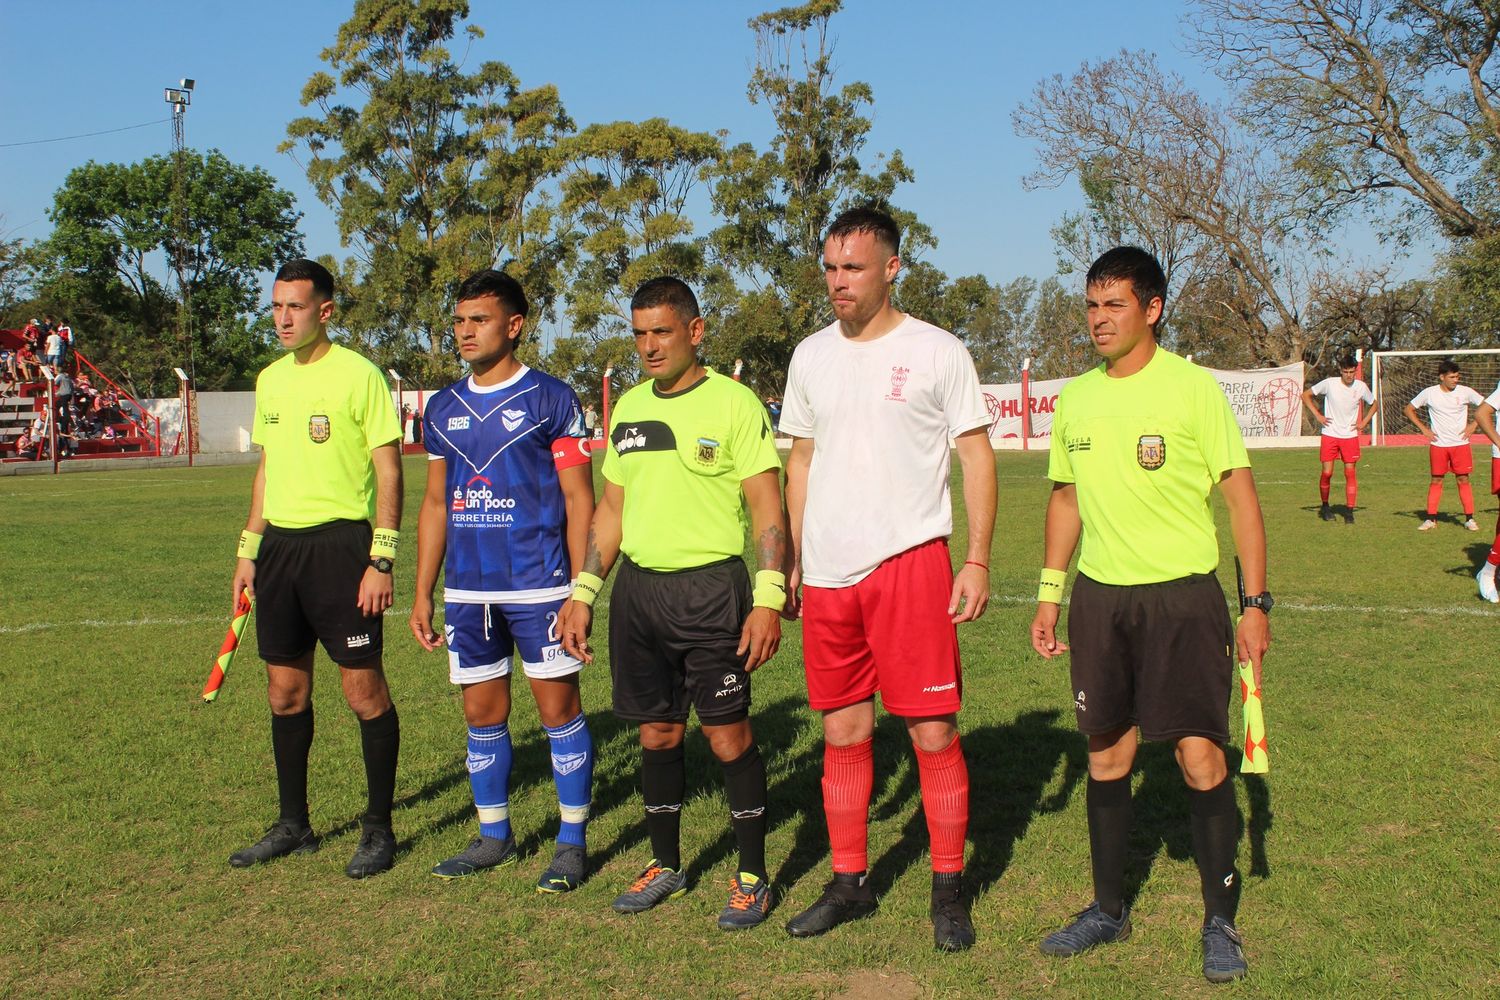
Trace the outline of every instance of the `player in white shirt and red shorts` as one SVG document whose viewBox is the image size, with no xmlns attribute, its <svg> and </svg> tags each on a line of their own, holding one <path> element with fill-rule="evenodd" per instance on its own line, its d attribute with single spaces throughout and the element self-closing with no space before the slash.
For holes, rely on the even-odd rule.
<svg viewBox="0 0 1500 1000">
<path fill-rule="evenodd" d="M 1495 425 L 1494 416 L 1500 405 L 1500 383 L 1496 388 L 1482 403 L 1475 412 L 1475 421 L 1478 428 L 1491 442 L 1491 494 L 1500 494 L 1500 436 Z M 1491 603 L 1500 603 L 1500 590 L 1497 590 L 1496 575 L 1500 562 L 1500 519 L 1497 519 L 1496 538 L 1484 563 L 1476 575 L 1480 595 Z"/>
<path fill-rule="evenodd" d="M 1428 438 L 1431 477 L 1424 520 L 1418 530 L 1427 531 L 1435 526 L 1445 475 L 1450 472 L 1454 474 L 1466 520 L 1464 526 L 1471 531 L 1479 530 L 1474 517 L 1474 501 L 1469 479 L 1473 464 L 1469 438 L 1476 426 L 1469 413 L 1469 407 L 1482 405 L 1484 399 L 1471 388 L 1460 384 L 1462 375 L 1458 363 L 1445 359 L 1438 368 L 1438 384 L 1424 389 L 1404 407 L 1405 416 Z M 1428 410 L 1430 426 L 1420 419 L 1417 412 L 1424 407 Z"/>
<path fill-rule="evenodd" d="M 874 697 L 878 694 L 886 710 L 904 719 L 913 746 L 931 847 L 934 944 L 943 951 L 960 951 L 974 944 L 974 930 L 962 898 L 961 876 L 968 817 L 968 771 L 958 737 L 961 679 L 956 624 L 979 618 L 988 602 L 990 549 L 995 507 L 995 457 L 987 435 L 989 420 L 972 358 L 954 335 L 894 309 L 889 298 L 899 267 L 899 229 L 886 212 L 860 207 L 835 218 L 825 242 L 823 267 L 836 322 L 798 344 L 789 368 L 779 430 L 793 438 L 786 493 L 794 551 L 799 557 L 788 583 L 788 614 L 795 614 L 798 582 L 802 588 L 804 660 L 811 708 L 822 712 L 825 750 L 822 786 L 835 877 L 818 901 L 787 924 L 790 935 L 808 938 L 875 910 L 874 890 L 866 881 L 868 816 L 873 784 Z M 949 491 L 950 439 L 960 460 L 969 530 L 961 567 L 955 574 L 947 545 L 953 524 Z"/>
<path fill-rule="evenodd" d="M 1345 523 L 1353 524 L 1358 490 L 1356 464 L 1360 458 L 1359 435 L 1374 417 L 1374 396 L 1367 384 L 1358 378 L 1358 367 L 1353 356 L 1346 356 L 1339 361 L 1339 377 L 1324 379 L 1302 393 L 1303 404 L 1321 426 L 1320 460 L 1322 464 L 1320 482 L 1320 517 L 1327 522 L 1334 518 L 1329 501 L 1334 462 L 1340 459 L 1344 465 L 1346 510 L 1344 516 Z M 1324 399 L 1321 412 L 1313 400 L 1314 395 Z M 1360 403 L 1370 407 L 1360 419 Z"/>
</svg>

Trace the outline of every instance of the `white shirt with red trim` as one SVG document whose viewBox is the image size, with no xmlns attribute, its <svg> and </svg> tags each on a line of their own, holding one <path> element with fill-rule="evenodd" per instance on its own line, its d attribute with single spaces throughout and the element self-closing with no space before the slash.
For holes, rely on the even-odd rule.
<svg viewBox="0 0 1500 1000">
<path fill-rule="evenodd" d="M 948 332 L 908 315 L 893 331 L 873 341 L 852 341 L 843 336 L 837 322 L 810 336 L 797 346 L 790 365 L 779 427 L 781 434 L 812 439 L 814 447 L 801 532 L 801 563 L 804 583 L 821 587 L 844 587 L 857 583 L 887 559 L 927 541 L 951 535 L 950 440 L 967 431 L 987 426 L 990 421 L 972 359 L 962 342 Z"/>
<path fill-rule="evenodd" d="M 1430 426 L 1437 437 L 1432 443 L 1435 447 L 1455 447 L 1469 444 L 1469 439 L 1465 432 L 1469 419 L 1468 406 L 1479 406 L 1485 400 L 1469 386 L 1460 384 L 1451 391 L 1445 389 L 1440 385 L 1429 386 L 1410 401 L 1413 408 L 1419 410 L 1424 406 L 1428 408 Z"/>
<path fill-rule="evenodd" d="M 1356 437 L 1360 402 L 1373 406 L 1374 396 L 1369 387 L 1361 379 L 1356 379 L 1349 385 L 1345 386 L 1340 377 L 1330 377 L 1321 381 L 1311 388 L 1311 394 L 1324 397 L 1323 412 L 1330 422 L 1321 428 L 1321 435 L 1344 439 Z"/>
</svg>

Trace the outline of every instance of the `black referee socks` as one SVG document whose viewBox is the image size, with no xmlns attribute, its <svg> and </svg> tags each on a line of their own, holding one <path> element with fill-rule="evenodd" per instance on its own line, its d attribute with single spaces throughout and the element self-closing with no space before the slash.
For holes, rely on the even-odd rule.
<svg viewBox="0 0 1500 1000">
<path fill-rule="evenodd" d="M 1122 915 L 1124 878 L 1129 836 L 1133 818 L 1132 807 L 1131 774 L 1118 779 L 1103 782 L 1090 777 L 1087 782 L 1086 801 L 1095 897 L 1101 911 L 1118 920 Z"/>
<path fill-rule="evenodd" d="M 1227 777 L 1218 786 L 1206 791 L 1189 790 L 1190 818 L 1194 856 L 1199 869 L 1204 901 L 1205 925 L 1216 915 L 1233 925 L 1239 896 L 1239 876 L 1234 866 L 1239 838 L 1239 815 L 1232 781 Z"/>
<path fill-rule="evenodd" d="M 675 871 L 681 869 L 680 850 L 680 819 L 685 787 L 684 747 L 680 744 L 675 747 L 659 750 L 642 748 L 641 786 L 648 832 L 655 860 L 661 866 Z"/>
<path fill-rule="evenodd" d="M 290 715 L 271 715 L 271 733 L 280 804 L 280 819 L 293 822 L 300 827 L 309 826 L 309 811 L 307 799 L 308 761 L 314 733 L 314 709 L 310 706 L 302 712 Z"/>
<path fill-rule="evenodd" d="M 765 765 L 757 744 L 753 744 L 735 761 L 720 762 L 724 774 L 726 794 L 731 813 L 732 824 L 739 852 L 739 870 L 763 879 L 767 877 L 765 858 L 767 782 Z"/>
<path fill-rule="evenodd" d="M 370 720 L 360 720 L 361 738 L 368 790 L 368 806 L 364 821 L 369 825 L 391 827 L 392 812 L 399 746 L 399 720 L 394 704 L 387 713 Z"/>
</svg>

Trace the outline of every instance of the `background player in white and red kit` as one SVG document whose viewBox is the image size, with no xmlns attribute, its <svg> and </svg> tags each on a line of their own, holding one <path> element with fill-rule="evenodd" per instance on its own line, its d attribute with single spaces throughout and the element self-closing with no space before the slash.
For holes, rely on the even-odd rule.
<svg viewBox="0 0 1500 1000">
<path fill-rule="evenodd" d="M 1466 520 L 1464 526 L 1471 531 L 1479 530 L 1474 518 L 1474 502 L 1469 477 L 1472 470 L 1472 453 L 1468 440 L 1476 426 L 1469 413 L 1469 406 L 1479 406 L 1484 400 L 1471 387 L 1461 385 L 1461 370 L 1458 364 L 1445 359 L 1438 367 L 1438 384 L 1424 389 L 1404 407 L 1405 416 L 1429 439 L 1430 480 L 1425 518 L 1418 530 L 1427 531 L 1435 526 L 1445 476 L 1450 471 L 1454 474 Z M 1428 411 L 1430 424 L 1422 422 L 1417 412 L 1425 407 Z"/>
<path fill-rule="evenodd" d="M 987 434 L 989 420 L 971 357 L 954 335 L 892 308 L 889 294 L 900 267 L 898 227 L 885 212 L 862 207 L 835 219 L 824 244 L 824 271 L 836 321 L 797 346 L 789 370 L 779 430 L 794 439 L 787 467 L 787 501 L 795 554 L 787 612 L 795 614 L 798 582 L 803 585 L 804 659 L 811 707 L 824 713 L 825 762 L 822 786 L 835 876 L 819 900 L 787 925 L 793 937 L 814 936 L 875 909 L 873 890 L 866 882 L 868 809 L 873 785 L 874 696 L 879 693 L 887 711 L 904 718 L 914 748 L 931 845 L 934 940 L 940 950 L 960 951 L 974 943 L 974 931 L 962 899 L 961 873 L 968 818 L 968 772 L 957 735 L 961 682 L 956 623 L 978 619 L 989 598 L 988 566 L 995 507 L 995 459 Z M 954 578 L 947 541 L 953 527 L 949 491 L 950 439 L 956 439 L 969 527 L 964 564 Z"/>
<path fill-rule="evenodd" d="M 1491 441 L 1491 492 L 1500 496 L 1500 436 L 1494 422 L 1495 413 L 1500 407 L 1500 383 L 1496 388 L 1477 408 L 1474 417 L 1477 428 Z M 1491 603 L 1500 603 L 1500 590 L 1497 590 L 1496 573 L 1500 565 L 1500 518 L 1497 518 L 1496 537 L 1491 549 L 1476 576 L 1480 595 Z"/>
<path fill-rule="evenodd" d="M 1339 360 L 1339 378 L 1326 378 L 1302 393 L 1303 405 L 1321 426 L 1320 516 L 1325 522 L 1335 517 L 1328 503 L 1335 460 L 1342 461 L 1345 475 L 1346 523 L 1353 523 L 1358 491 L 1356 465 L 1360 457 L 1359 435 L 1374 417 L 1374 394 L 1358 376 L 1358 367 L 1352 355 Z M 1321 412 L 1314 400 L 1315 395 L 1324 398 Z M 1360 419 L 1360 407 L 1362 403 L 1370 407 Z"/>
<path fill-rule="evenodd" d="M 562 821 L 555 855 L 536 886 L 540 892 L 566 892 L 580 885 L 585 872 L 585 829 L 590 805 L 594 751 L 579 697 L 578 674 L 584 664 L 561 649 L 558 620 L 581 562 L 595 502 L 581 407 L 573 390 L 559 380 L 521 364 L 514 354 L 529 307 L 519 283 L 503 273 L 486 269 L 462 282 L 454 315 L 455 342 L 472 375 L 434 395 L 426 408 L 422 440 L 429 453 L 427 485 L 419 518 L 416 590 L 409 627 L 428 652 L 444 644 L 433 628 L 433 589 L 445 560 L 445 629 L 451 681 L 462 686 L 468 733 L 468 766 L 481 832 L 463 852 L 436 865 L 433 875 L 455 879 L 516 860 L 508 807 L 512 746 L 508 725 L 513 645 L 519 656 L 549 740 Z"/>
</svg>

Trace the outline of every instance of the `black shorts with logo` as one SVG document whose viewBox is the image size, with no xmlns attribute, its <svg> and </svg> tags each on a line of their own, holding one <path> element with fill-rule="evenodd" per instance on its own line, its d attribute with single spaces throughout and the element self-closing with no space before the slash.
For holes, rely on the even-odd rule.
<svg viewBox="0 0 1500 1000">
<path fill-rule="evenodd" d="M 747 717 L 751 701 L 750 675 L 743 669 L 744 657 L 737 653 L 741 631 L 752 604 L 751 584 L 743 561 L 738 557 L 696 568 L 673 572 L 654 572 L 641 568 L 622 556 L 610 603 L 609 640 L 614 713 L 622 719 L 639 722 L 685 722 L 692 707 L 702 723 L 712 725 L 736 722 Z"/>
<path fill-rule="evenodd" d="M 1132 724 L 1138 725 L 1145 740 L 1169 741 L 1188 736 L 1204 737 L 1224 745 L 1228 740 L 1228 705 L 1233 675 L 1232 652 L 1234 639 L 1223 592 L 1213 574 L 1201 574 L 1156 584 L 1117 586 L 1104 584 L 1079 574 L 1074 584 L 1069 605 L 1068 634 L 1075 713 L 1079 730 L 1087 734 L 1104 734 Z"/>
<path fill-rule="evenodd" d="M 260 656 L 269 663 L 289 663 L 309 653 L 320 640 L 331 660 L 342 665 L 351 665 L 380 655 L 383 645 L 383 617 L 364 617 L 357 604 L 360 583 L 368 567 L 372 528 L 367 521 L 338 520 L 299 530 L 268 525 L 256 564 L 256 627 Z"/>
</svg>

